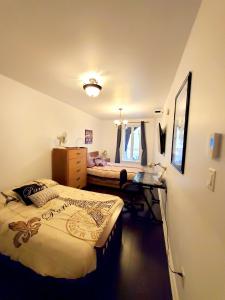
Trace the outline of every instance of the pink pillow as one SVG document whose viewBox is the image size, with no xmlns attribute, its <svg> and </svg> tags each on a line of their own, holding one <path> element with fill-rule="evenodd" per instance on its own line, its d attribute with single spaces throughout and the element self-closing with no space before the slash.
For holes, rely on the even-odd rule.
<svg viewBox="0 0 225 300">
<path fill-rule="evenodd" d="M 95 160 L 95 165 L 98 166 L 106 166 L 107 164 L 107 162 L 103 159 L 99 158 L 95 158 L 94 162 Z"/>
<path fill-rule="evenodd" d="M 87 167 L 90 168 L 95 166 L 95 163 L 93 158 L 89 156 L 88 155 L 87 162 Z"/>
</svg>

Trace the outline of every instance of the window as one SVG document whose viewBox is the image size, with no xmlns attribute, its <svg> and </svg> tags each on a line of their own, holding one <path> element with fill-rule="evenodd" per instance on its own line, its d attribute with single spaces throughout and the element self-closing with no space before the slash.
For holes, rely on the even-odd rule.
<svg viewBox="0 0 225 300">
<path fill-rule="evenodd" d="M 123 129 L 123 137 L 122 142 L 123 140 L 122 149 L 122 157 L 123 161 L 127 161 L 136 162 L 140 161 L 141 147 L 141 136 L 140 125 L 130 125 Z"/>
</svg>

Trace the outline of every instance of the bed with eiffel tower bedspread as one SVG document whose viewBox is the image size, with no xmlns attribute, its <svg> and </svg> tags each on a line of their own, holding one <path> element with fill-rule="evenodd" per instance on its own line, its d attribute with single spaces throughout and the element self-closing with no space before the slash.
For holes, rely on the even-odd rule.
<svg viewBox="0 0 225 300">
<path fill-rule="evenodd" d="M 0 253 L 9 257 L 13 260 L 17 261 L 41 275 L 58 278 L 75 279 L 83 277 L 97 269 L 98 252 L 96 250 L 96 244 L 101 240 L 105 230 L 109 230 L 108 225 L 111 221 L 115 211 L 121 211 L 123 206 L 123 201 L 118 197 L 111 195 L 101 194 L 77 189 L 60 185 L 53 181 L 49 180 L 38 180 L 60 196 L 51 200 L 41 207 L 38 208 L 33 205 L 25 206 L 11 189 L 10 192 L 1 194 L 0 199 Z M 5 201 L 8 195 L 10 201 Z M 117 218 L 113 217 L 116 225 Z M 103 244 L 102 251 L 105 251 Z"/>
</svg>

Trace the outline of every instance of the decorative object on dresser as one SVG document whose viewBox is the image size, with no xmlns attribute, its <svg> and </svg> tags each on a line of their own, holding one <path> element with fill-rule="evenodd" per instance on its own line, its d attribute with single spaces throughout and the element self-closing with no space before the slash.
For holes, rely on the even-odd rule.
<svg viewBox="0 0 225 300">
<path fill-rule="evenodd" d="M 57 136 L 57 138 L 59 142 L 58 148 L 59 147 L 60 148 L 64 148 L 67 141 L 67 133 L 65 132 L 59 136 Z"/>
<path fill-rule="evenodd" d="M 54 148 L 52 152 L 52 179 L 63 185 L 65 185 L 77 188 L 82 188 L 86 186 L 87 182 L 87 148 L 74 148 L 70 147 L 63 149 Z"/>
</svg>

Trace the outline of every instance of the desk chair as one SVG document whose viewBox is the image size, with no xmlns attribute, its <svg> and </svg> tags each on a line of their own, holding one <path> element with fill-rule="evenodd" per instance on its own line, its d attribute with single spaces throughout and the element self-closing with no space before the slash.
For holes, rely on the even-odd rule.
<svg viewBox="0 0 225 300">
<path fill-rule="evenodd" d="M 137 203 L 138 201 L 138 197 L 140 197 L 141 193 L 142 193 L 140 185 L 128 181 L 127 177 L 127 173 L 126 169 L 122 169 L 120 173 L 120 190 L 126 194 L 128 195 L 128 200 L 125 200 L 125 209 L 127 209 L 123 212 L 130 212 L 128 211 L 135 213 L 139 211 L 143 211 L 144 209 L 144 204 L 142 203 Z"/>
</svg>

